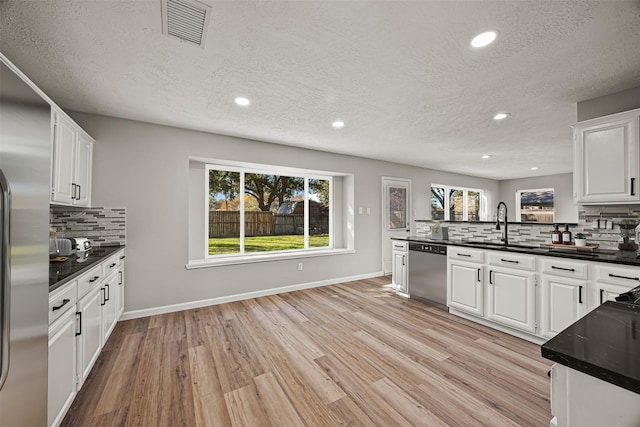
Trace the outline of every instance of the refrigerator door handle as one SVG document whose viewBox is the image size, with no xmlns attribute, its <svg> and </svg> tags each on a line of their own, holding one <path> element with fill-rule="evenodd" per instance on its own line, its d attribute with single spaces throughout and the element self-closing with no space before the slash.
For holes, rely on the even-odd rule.
<svg viewBox="0 0 640 427">
<path fill-rule="evenodd" d="M 11 194 L 9 186 L 4 173 L 0 170 L 0 254 L 0 264 L 1 268 L 0 277 L 0 332 L 1 336 L 0 347 L 0 389 L 2 389 L 7 377 L 9 365 L 10 327 L 9 323 L 10 319 L 10 224 L 11 202 Z"/>
</svg>

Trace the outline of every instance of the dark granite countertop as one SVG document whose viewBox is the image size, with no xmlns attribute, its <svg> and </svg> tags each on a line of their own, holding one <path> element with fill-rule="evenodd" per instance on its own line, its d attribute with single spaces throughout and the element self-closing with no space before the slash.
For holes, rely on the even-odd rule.
<svg viewBox="0 0 640 427">
<path fill-rule="evenodd" d="M 543 357 L 589 375 L 631 391 L 640 394 L 640 306 L 621 302 L 607 301 L 544 344 L 541 349 Z"/>
<path fill-rule="evenodd" d="M 49 272 L 49 292 L 53 291 L 73 279 L 79 276 L 101 262 L 114 253 L 125 246 L 105 246 L 92 249 L 85 258 L 80 258 L 76 255 L 71 255 L 67 261 L 61 262 L 54 262 L 50 261 Z"/>
<path fill-rule="evenodd" d="M 552 248 L 522 244 L 514 244 L 507 246 L 500 244 L 488 242 L 471 241 L 454 239 L 444 240 L 437 240 L 421 237 L 412 236 L 410 237 L 392 238 L 395 240 L 403 240 L 411 242 L 422 243 L 470 247 L 489 250 L 495 250 L 555 257 L 619 264 L 634 266 L 640 266 L 640 258 L 623 257 L 617 251 L 611 250 L 579 251 L 556 247 Z"/>
</svg>

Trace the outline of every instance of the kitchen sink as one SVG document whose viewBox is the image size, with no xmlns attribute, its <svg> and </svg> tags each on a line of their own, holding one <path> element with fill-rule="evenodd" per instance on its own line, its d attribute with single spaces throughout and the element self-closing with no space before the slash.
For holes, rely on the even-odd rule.
<svg viewBox="0 0 640 427">
<path fill-rule="evenodd" d="M 513 244 L 511 243 L 506 246 L 504 242 L 498 243 L 494 242 L 476 241 L 464 241 L 464 243 L 475 245 L 481 245 L 493 247 L 497 248 L 520 249 L 540 249 L 540 246 L 527 245 L 517 244 Z"/>
</svg>

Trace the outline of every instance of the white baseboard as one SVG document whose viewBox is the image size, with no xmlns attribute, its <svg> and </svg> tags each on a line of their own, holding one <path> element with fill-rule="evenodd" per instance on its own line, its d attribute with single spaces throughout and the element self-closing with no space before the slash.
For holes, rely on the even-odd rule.
<svg viewBox="0 0 640 427">
<path fill-rule="evenodd" d="M 449 307 L 449 312 L 452 314 L 497 330 L 533 343 L 541 345 L 548 340 L 522 331 L 521 331 L 486 320 L 460 311 L 453 308 Z"/>
<path fill-rule="evenodd" d="M 220 304 L 255 298 L 265 296 L 318 287 L 371 278 L 378 277 L 383 275 L 382 271 L 372 273 L 313 282 L 268 289 L 240 294 L 214 298 L 170 305 L 138 310 L 128 311 L 124 312 L 119 320 L 127 320 L 156 315 Z"/>
</svg>

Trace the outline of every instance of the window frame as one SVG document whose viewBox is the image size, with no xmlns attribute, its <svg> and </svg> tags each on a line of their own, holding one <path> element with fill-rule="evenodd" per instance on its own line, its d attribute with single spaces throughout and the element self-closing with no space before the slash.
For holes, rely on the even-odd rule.
<svg viewBox="0 0 640 427">
<path fill-rule="evenodd" d="M 334 177 L 339 175 L 303 169 L 263 165 L 250 165 L 244 166 L 232 165 L 221 162 L 205 162 L 204 182 L 205 212 L 204 219 L 205 223 L 204 230 L 205 236 L 203 254 L 204 261 L 242 259 L 242 260 L 280 258 L 284 255 L 293 254 L 300 255 L 305 254 L 309 255 L 335 250 L 335 220 Z M 244 181 L 247 173 L 295 177 L 304 179 L 304 248 L 245 253 L 245 190 Z M 239 229 L 240 249 L 239 253 L 209 254 L 209 178 L 211 170 L 221 170 L 231 172 L 236 172 L 240 174 L 239 189 L 239 206 L 240 220 Z M 309 228 L 310 224 L 309 213 L 309 181 L 312 179 L 329 181 L 329 225 L 328 229 L 329 239 L 329 246 L 317 247 L 309 247 Z"/>
<path fill-rule="evenodd" d="M 516 222 L 526 224 L 554 224 L 556 216 L 555 215 L 556 206 L 555 199 L 555 188 L 551 187 L 549 188 L 523 189 L 516 190 L 515 194 L 516 216 Z M 532 192 L 544 192 L 553 191 L 553 218 L 551 222 L 522 222 L 521 216 L 522 212 L 521 200 L 523 192 L 531 193 Z"/>
<path fill-rule="evenodd" d="M 450 219 L 450 211 L 449 207 L 451 190 L 458 191 L 463 191 L 463 217 L 462 222 L 477 222 L 484 221 L 486 218 L 487 207 L 486 190 L 468 187 L 450 185 L 432 184 L 431 183 L 429 195 L 429 213 L 433 221 L 433 215 L 431 200 L 432 189 L 435 187 L 444 189 L 444 198 L 443 202 L 444 218 L 436 221 L 458 221 Z M 479 200 L 478 221 L 469 221 L 468 208 L 468 192 L 474 192 L 478 193 Z"/>
</svg>

